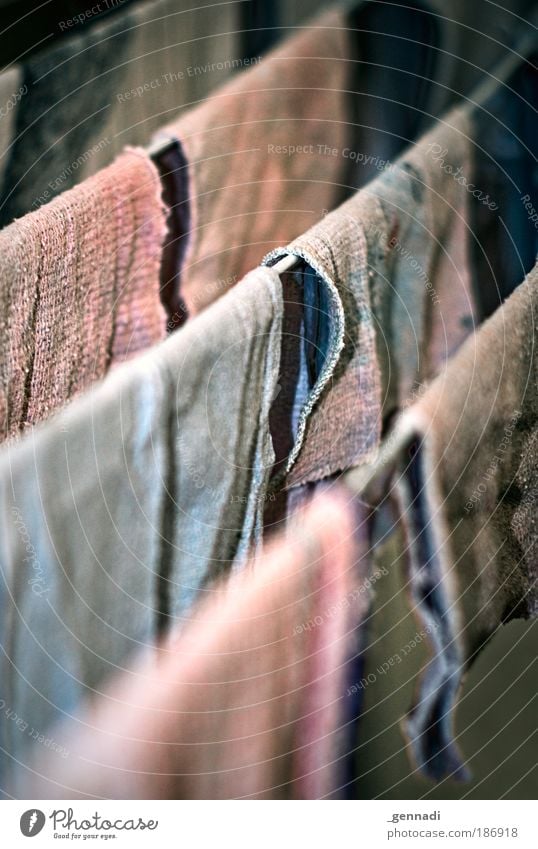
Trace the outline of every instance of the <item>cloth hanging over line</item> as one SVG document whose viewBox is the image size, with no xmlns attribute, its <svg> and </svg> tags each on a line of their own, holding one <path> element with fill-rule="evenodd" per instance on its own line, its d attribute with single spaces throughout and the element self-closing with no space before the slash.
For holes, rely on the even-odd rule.
<svg viewBox="0 0 538 849">
<path fill-rule="evenodd" d="M 315 335 L 307 341 L 319 352 L 312 387 L 306 394 L 299 375 L 295 385 L 305 399 L 291 436 L 287 441 L 275 487 L 284 484 L 287 488 L 322 479 L 371 459 L 377 451 L 383 420 L 388 420 L 412 395 L 419 383 L 433 377 L 471 331 L 474 323 L 467 248 L 468 191 L 451 175 L 456 170 L 469 173 L 471 154 L 471 128 L 468 108 L 454 110 L 378 178 L 286 248 L 275 249 L 264 261 L 271 265 L 286 255 L 296 256 L 311 273 L 305 279 L 305 300 L 311 313 L 317 317 Z M 274 415 L 274 433 L 289 428 L 287 404 L 291 392 L 282 392 L 282 410 Z M 450 151 L 449 169 L 442 169 L 430 152 L 440 143 Z M 283 375 L 297 373 L 283 367 Z"/>
<path fill-rule="evenodd" d="M 195 321 L 136 360 L 118 367 L 102 382 L 15 445 L 8 443 L 0 450 L 0 562 L 2 578 L 0 602 L 2 654 L 0 675 L 7 704 L 35 728 L 44 728 L 74 710 L 84 696 L 99 695 L 104 677 L 120 669 L 133 651 L 149 645 L 169 626 L 186 624 L 193 604 L 212 580 L 231 571 L 234 562 L 245 556 L 260 531 L 268 474 L 274 460 L 268 425 L 269 408 L 277 388 L 283 291 L 278 277 L 271 269 L 258 269 Z M 30 740 L 2 713 L 0 730 L 7 768 L 24 759 Z"/>
<path fill-rule="evenodd" d="M 179 146 L 176 159 L 168 149 L 163 170 L 170 183 L 170 205 L 182 218 L 173 228 L 166 281 L 174 324 L 179 324 L 219 297 L 261 259 L 270 247 L 290 241 L 374 176 L 450 106 L 467 95 L 482 75 L 475 63 L 476 38 L 481 38 L 483 21 L 476 8 L 458 1 L 454 20 L 445 20 L 437 3 L 394 10 L 394 6 L 359 1 L 353 11 L 341 8 L 315 18 L 256 64 L 213 93 L 208 100 L 156 134 L 153 151 L 166 150 L 166 142 L 175 139 Z M 502 42 L 483 37 L 484 67 L 490 67 L 505 56 Z M 511 34 L 517 42 L 532 28 L 521 21 Z M 499 11 L 496 22 L 510 20 L 510 14 Z"/>
<path fill-rule="evenodd" d="M 112 165 L 42 208 L 0 231 L 0 438 L 12 437 L 41 421 L 118 364 L 165 338 L 167 320 L 160 299 L 160 264 L 166 217 L 157 169 L 142 149 L 131 149 L 122 154 Z"/>
<path fill-rule="evenodd" d="M 343 781 L 341 760 L 345 754 L 346 679 L 347 661 L 354 650 L 355 630 L 366 609 L 350 506 L 340 493 L 323 496 L 296 519 L 285 535 L 225 586 L 215 585 L 186 629 L 109 680 L 104 692 L 51 730 L 52 737 L 70 754 L 66 758 L 35 745 L 18 768 L 18 783 L 24 798 L 288 798 L 303 799 L 338 798 Z"/>
<path fill-rule="evenodd" d="M 42 724 L 75 705 L 87 687 L 96 687 L 113 664 L 119 664 L 136 642 L 145 642 L 168 623 L 185 616 L 208 581 L 240 562 L 252 544 L 260 541 L 264 509 L 272 496 L 267 483 L 274 461 L 269 416 L 281 380 L 283 289 L 274 271 L 260 269 L 161 347 L 122 369 L 35 434 L 35 438 L 0 457 L 6 483 L 4 553 L 10 598 L 16 601 L 18 612 L 6 616 L 11 643 L 5 651 L 31 684 L 14 692 L 13 702 Z M 382 177 L 374 212 L 378 239 L 369 248 L 381 267 L 376 309 L 385 309 L 400 334 L 399 314 L 386 307 L 390 291 L 400 291 L 404 305 L 423 304 L 429 290 L 408 262 L 422 246 L 424 269 L 432 252 L 423 230 L 438 225 L 447 246 L 459 231 L 453 218 L 463 188 L 429 163 L 416 168 L 399 166 L 395 174 Z M 341 264 L 330 298 L 333 366 L 339 365 L 337 389 L 349 374 L 347 352 L 339 359 L 345 331 L 353 339 L 357 318 L 367 328 L 370 357 L 358 361 L 363 374 L 371 374 L 374 388 L 381 385 L 369 297 L 365 225 L 372 194 L 360 193 L 355 200 L 357 216 L 347 214 L 348 205 L 326 218 L 328 238 L 317 230 L 322 246 L 339 230 L 334 259 Z M 354 376 L 348 380 L 347 402 L 339 407 L 356 435 L 356 401 L 362 383 Z M 453 146 L 455 163 L 464 162 L 467 150 L 465 113 L 456 113 Z M 28 564 L 23 563 L 26 536 L 30 537 L 39 567 L 38 582 L 27 583 Z M 96 568 L 105 570 L 113 586 L 130 586 L 128 596 L 98 589 L 93 578 Z M 420 181 L 447 190 L 439 210 L 428 193 L 413 194 L 413 184 Z M 363 449 L 361 430 L 346 446 L 345 468 Z M 89 656 L 83 647 L 94 642 L 95 615 L 106 624 L 99 627 L 99 643 Z M 45 606 L 39 596 L 41 574 L 52 595 Z M 133 516 L 141 514 L 135 545 L 124 545 L 132 537 Z M 425 157 L 426 143 L 408 154 L 411 163 Z M 109 632 L 117 629 L 126 636 L 111 648 Z M 55 609 L 70 612 L 66 626 L 53 614 Z M 318 395 L 315 389 L 305 408 L 305 420 Z M 380 411 L 376 394 L 373 423 L 377 429 Z M 448 303 L 462 295 L 452 283 Z M 327 446 L 322 442 L 318 462 L 326 462 Z M 55 645 L 51 657 L 35 647 Z M 8 752 L 25 743 L 11 739 Z M 393 398 L 405 397 L 397 384 Z M 369 448 L 376 450 L 377 430 Z M 76 635 L 75 646 L 65 627 Z M 455 256 L 463 242 L 456 240 Z"/>
<path fill-rule="evenodd" d="M 474 147 L 482 137 L 484 105 L 501 92 L 533 48 L 536 36 L 526 36 L 469 98 L 469 104 L 455 108 L 393 164 L 383 163 L 383 174 L 288 247 L 275 250 L 263 261 L 270 265 L 286 257 L 297 257 L 296 270 L 286 276 L 286 285 L 293 285 L 297 307 L 285 317 L 282 355 L 283 389 L 272 415 L 272 432 L 278 457 L 273 480 L 274 488 L 306 485 L 366 461 L 376 451 L 380 433 L 402 406 L 410 404 L 423 381 L 432 379 L 474 327 L 475 311 L 471 259 L 476 240 L 469 221 L 470 197 L 488 207 L 490 219 L 497 206 L 486 185 L 477 189 L 474 179 Z M 515 135 L 505 128 L 509 144 Z M 357 386 L 362 397 L 356 408 Z"/>
<path fill-rule="evenodd" d="M 346 108 L 351 42 L 346 30 L 343 12 L 336 10 L 314 20 L 247 71 L 243 71 L 203 103 L 157 133 L 154 140 L 176 139 L 182 147 L 182 158 L 175 168 L 187 170 L 188 195 L 176 194 L 176 205 L 189 205 L 189 229 L 178 236 L 186 242 L 182 267 L 177 269 L 177 285 L 188 315 L 193 317 L 260 262 L 270 247 L 299 235 L 343 198 L 342 176 L 347 162 L 340 154 L 346 143 Z"/>
<path fill-rule="evenodd" d="M 242 493 L 238 495 L 232 494 L 230 497 L 230 503 L 238 503 L 232 499 L 238 499 L 240 503 L 249 505 L 248 509 L 246 508 L 237 508 L 240 514 L 240 528 L 234 527 L 236 535 L 235 541 L 231 542 L 231 537 L 226 540 L 230 552 L 237 552 L 226 559 L 226 564 L 223 568 L 228 568 L 233 558 L 240 551 L 244 553 L 251 539 L 257 535 L 253 532 L 254 526 L 258 532 L 259 527 L 260 509 L 260 505 L 268 497 L 265 489 L 268 466 L 268 462 L 270 466 L 271 451 L 269 451 L 265 454 L 258 450 L 259 445 L 256 445 L 255 454 L 257 462 L 259 459 L 259 474 L 257 478 L 255 475 L 248 479 L 246 486 Z M 400 204 L 398 191 L 400 191 L 407 202 L 410 197 L 418 204 L 420 203 L 420 192 L 413 192 L 413 188 L 415 184 L 420 182 L 420 174 L 418 168 L 415 168 L 412 163 L 407 162 L 402 169 L 406 179 L 402 181 L 400 177 L 394 177 L 395 183 L 398 190 L 393 194 L 389 195 L 389 201 L 387 201 L 383 193 L 381 193 L 379 207 L 384 221 L 396 226 L 388 226 L 384 222 L 385 234 L 383 237 L 386 241 L 388 248 L 393 251 L 392 258 L 396 257 L 395 265 L 398 266 L 398 260 L 407 260 L 411 266 L 413 260 L 417 263 L 416 255 L 407 245 L 414 246 L 416 233 L 411 222 L 408 227 L 404 227 L 406 235 L 404 240 L 400 240 L 399 231 L 401 221 L 397 219 L 391 218 L 388 212 L 392 206 Z M 405 357 L 405 363 L 410 362 L 414 366 L 408 372 L 404 369 L 398 375 L 393 386 L 389 379 L 389 389 L 388 396 L 390 400 L 385 410 L 382 409 L 383 417 L 389 415 L 395 411 L 401 403 L 401 397 L 405 401 L 409 396 L 405 390 L 409 382 L 412 387 L 416 379 L 414 376 L 415 372 L 420 370 L 420 366 L 421 360 L 424 367 L 426 376 L 430 375 L 430 367 L 431 369 L 431 375 L 435 373 L 446 354 L 446 343 L 440 346 L 437 341 L 434 345 L 429 339 L 426 345 L 427 355 L 420 354 L 413 363 L 412 357 Z M 188 605 L 191 601 L 184 602 L 184 596 L 180 594 L 176 597 L 171 595 L 169 584 L 169 571 L 171 559 L 167 553 L 163 558 L 160 553 L 157 559 L 159 565 L 159 569 L 157 585 L 155 592 L 158 600 L 156 604 L 156 616 L 150 620 L 150 626 L 155 626 L 155 631 L 159 630 L 167 619 L 174 604 L 177 604 L 179 610 L 184 611 L 184 604 Z M 188 452 L 185 453 L 185 446 L 182 442 L 179 447 L 179 453 L 183 455 L 180 460 L 180 465 L 184 462 L 183 470 L 184 474 L 184 478 L 191 478 L 187 483 L 191 485 L 196 483 L 199 478 L 199 473 L 197 465 L 189 466 L 188 457 Z M 21 511 L 17 512 L 17 507 L 13 505 L 12 517 L 15 530 L 25 544 L 28 537 L 28 526 L 25 522 Z M 266 440 L 268 431 L 267 426 L 267 418 L 266 413 L 275 395 L 265 395 L 266 387 L 264 383 L 263 390 L 264 399 L 262 404 L 263 410 L 260 414 L 260 421 L 262 421 L 261 432 L 261 439 Z M 409 303 L 414 305 L 418 302 L 413 300 L 413 295 L 417 293 L 417 297 L 420 307 L 420 299 L 419 290 L 408 289 L 407 283 L 412 274 L 407 274 L 405 270 L 400 270 L 400 281 L 405 298 L 409 298 Z M 370 348 L 366 345 L 363 352 L 369 350 L 372 357 L 376 354 L 381 362 L 383 356 L 375 349 L 378 345 L 378 339 L 374 334 L 370 333 L 368 328 L 363 327 L 361 332 L 366 330 L 365 336 L 359 337 L 370 343 L 375 342 L 375 345 L 371 343 Z M 358 364 L 360 368 L 365 368 L 366 384 L 367 384 L 370 376 L 374 375 L 374 379 L 376 383 L 373 394 L 377 393 L 377 382 L 382 386 L 383 372 L 382 366 L 379 368 L 382 378 L 376 377 L 375 372 L 371 368 L 371 362 L 366 360 Z M 387 313 L 384 313 L 382 308 L 388 307 L 383 299 L 383 291 L 380 297 L 380 303 L 378 303 L 378 314 L 385 316 L 389 313 L 394 324 L 391 327 L 399 328 L 398 317 L 403 314 L 397 310 L 393 314 L 392 307 L 387 308 Z M 449 332 L 450 339 L 458 340 L 458 332 L 463 336 L 468 332 L 470 323 L 467 315 L 461 313 L 456 310 L 455 315 L 462 316 L 461 325 L 458 325 L 455 333 Z M 334 292 L 326 287 L 332 299 L 331 306 L 334 314 L 338 316 L 338 312 L 345 299 L 345 291 L 343 285 L 340 290 L 336 289 L 337 293 L 341 301 L 340 305 L 337 297 L 333 297 Z M 373 314 L 375 317 L 375 308 L 370 309 L 367 302 L 367 296 L 362 293 L 360 295 L 363 299 L 360 305 L 359 315 L 361 319 L 363 318 L 370 319 Z M 346 351 L 345 346 L 342 350 L 337 346 L 341 343 L 337 335 L 336 340 L 338 344 L 333 349 L 334 357 L 332 363 L 339 366 L 345 362 Z M 39 592 L 41 588 L 39 584 L 39 575 L 33 575 L 29 585 L 33 593 L 39 597 Z M 320 370 L 324 368 L 325 364 L 325 356 L 318 362 L 314 362 L 312 370 L 313 370 L 315 379 L 312 385 L 316 387 L 316 370 Z M 257 385 L 253 390 L 254 399 L 253 404 L 257 410 L 260 403 L 259 398 L 259 385 L 264 382 L 260 379 Z M 156 416 L 148 428 L 149 436 L 145 435 L 146 441 L 152 441 L 155 433 Z M 368 249 L 364 246 L 369 244 L 369 232 L 363 234 L 365 238 L 361 242 L 361 248 L 363 256 L 367 254 Z M 244 369 L 247 361 L 250 367 L 249 357 L 253 354 L 250 348 L 238 365 Z M 165 507 L 158 516 L 163 517 L 163 525 L 166 526 L 170 521 L 170 515 Z M 273 335 L 271 332 L 271 338 L 269 350 L 274 352 L 274 348 L 270 347 L 274 344 L 276 338 L 280 332 L 279 328 Z M 315 296 L 308 302 L 308 307 L 314 311 L 318 309 Z M 409 336 L 402 332 L 403 343 L 407 345 L 409 351 L 413 350 L 412 345 L 409 344 Z M 320 281 L 316 279 L 314 274 L 311 274 L 312 284 L 319 290 L 321 289 Z M 326 334 L 324 343 L 329 348 L 331 344 L 334 344 L 334 338 L 330 339 L 328 334 Z M 272 365 L 266 369 L 271 375 L 270 383 L 276 376 Z M 305 409 L 305 415 L 303 422 L 307 431 L 307 439 L 308 437 L 308 423 L 306 415 L 309 411 Z M 72 678 L 76 679 L 73 693 L 81 680 L 76 678 L 78 673 L 74 673 Z M 345 310 L 342 308 L 344 320 L 342 326 L 345 331 L 346 325 L 346 317 Z M 267 352 L 263 349 L 259 355 L 262 361 L 267 355 Z M 317 398 L 310 397 L 306 403 L 314 402 L 322 396 L 318 394 Z M 43 534 L 46 541 L 46 534 L 42 526 L 38 530 L 38 534 Z M 207 551 L 204 551 L 201 556 L 202 561 L 207 560 Z M 226 446 L 230 452 L 229 456 L 233 456 L 233 449 L 228 443 Z M 176 472 L 173 461 L 170 465 L 174 468 L 170 473 L 172 478 Z M 60 444 L 63 449 L 65 446 L 60 443 L 56 444 L 52 439 L 51 441 L 57 450 Z M 195 597 L 200 588 L 197 586 L 192 594 L 191 598 Z M 253 488 L 249 489 L 250 485 L 251 487 L 258 487 L 255 498 L 253 495 Z M 100 680 L 98 676 L 102 674 L 102 667 L 96 674 L 96 680 Z M 417 275 L 417 266 L 412 266 L 415 278 Z M 228 509 L 228 505 L 223 505 L 222 510 L 226 513 Z M 124 385 L 119 383 L 114 385 L 116 390 Z M 272 389 L 276 392 L 278 386 L 273 382 Z M 256 288 L 256 297 L 260 298 L 260 290 Z M 338 327 L 338 322 L 336 319 L 332 327 Z M 241 396 L 241 400 L 237 402 L 239 404 L 244 402 L 244 396 Z M 171 568 L 176 568 L 178 564 L 174 561 Z M 324 331 L 318 328 L 318 331 L 323 337 Z M 188 486 L 183 489 L 182 493 L 188 491 Z M 199 573 L 196 574 L 195 580 L 199 580 Z M 313 294 L 317 296 L 320 292 L 316 290 Z M 237 543 L 237 536 L 240 536 L 239 546 Z M 335 377 L 341 376 L 337 373 L 335 367 Z M 388 369 L 386 372 L 392 374 L 392 369 Z M 222 419 L 222 410 L 218 410 L 221 416 L 220 422 Z M 169 454 L 174 457 L 174 449 Z M 390 181 L 387 181 L 386 185 L 391 186 Z M 368 282 L 366 281 L 365 288 L 368 289 Z M 278 357 L 275 357 L 272 363 L 277 361 Z M 244 435 L 244 429 L 241 433 L 241 439 Z M 95 481 L 90 481 L 90 485 L 94 485 Z M 424 280 L 425 286 L 427 288 L 427 280 Z M 265 305 L 266 302 L 262 295 L 262 300 Z M 38 577 L 37 583 L 32 579 Z M 308 391 L 312 391 L 312 387 L 308 387 Z M 127 397 L 132 398 L 129 391 Z M 436 340 L 443 337 L 435 336 Z M 310 409 L 314 409 L 313 404 L 311 404 Z M 27 458 L 31 455 L 27 452 L 26 456 Z M 167 541 L 169 535 L 164 535 Z M 37 616 L 35 621 L 39 621 L 39 616 Z M 419 223 L 421 220 L 420 215 L 418 215 Z M 244 390 L 243 384 L 239 389 Z M 144 390 L 148 386 L 144 383 Z M 376 398 L 375 403 L 380 406 Z M 252 441 L 249 448 L 252 450 Z M 444 177 L 440 178 L 442 184 Z M 65 440 L 65 435 L 60 438 Z M 461 305 L 464 301 L 458 301 Z M 456 347 L 459 341 L 455 341 Z M 379 439 L 378 433 L 375 439 Z M 38 592 L 33 591 L 37 587 Z M 259 306 L 257 300 L 255 305 Z M 237 361 L 233 364 L 237 366 Z M 110 406 L 106 409 L 110 411 Z M 88 481 L 84 481 L 85 486 Z M 203 544 L 208 544 L 205 540 Z M 209 577 L 213 577 L 213 572 Z M 69 480 L 66 476 L 65 481 Z M 8 491 L 7 484 L 5 489 Z M 345 338 L 345 332 L 342 338 Z M 376 369 L 379 363 L 376 363 Z M 240 302 L 232 302 L 237 304 Z M 312 366 L 312 362 L 308 365 Z M 107 509 L 111 505 L 107 505 Z M 427 325 L 428 328 L 432 325 Z M 151 389 L 149 393 L 151 396 Z M 37 523 L 39 526 L 39 519 Z"/>
<path fill-rule="evenodd" d="M 535 506 L 538 495 L 538 339 L 537 323 L 538 266 L 498 311 L 466 343 L 444 371 L 397 422 L 373 468 L 358 469 L 350 477 L 350 485 L 359 487 L 366 500 L 386 499 L 388 492 L 380 490 L 375 477 L 385 481 L 392 466 L 394 478 L 391 490 L 396 496 L 405 532 L 409 582 L 414 605 L 426 629 L 433 656 L 423 671 L 415 702 L 404 725 L 417 765 L 436 780 L 446 776 L 467 777 L 452 737 L 453 709 L 462 675 L 498 627 L 513 618 L 532 618 L 538 614 L 538 529 Z"/>
</svg>

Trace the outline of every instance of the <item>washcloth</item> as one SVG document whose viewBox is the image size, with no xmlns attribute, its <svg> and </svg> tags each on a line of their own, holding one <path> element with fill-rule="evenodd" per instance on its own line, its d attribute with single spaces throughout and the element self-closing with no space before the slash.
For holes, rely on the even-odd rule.
<svg viewBox="0 0 538 849">
<path fill-rule="evenodd" d="M 299 32 L 272 52 L 252 64 L 197 108 L 183 113 L 178 120 L 161 130 L 155 138 L 174 138 L 181 144 L 188 174 L 188 197 L 178 197 L 177 204 L 190 204 L 190 229 L 181 237 L 188 242 L 179 284 L 188 315 L 193 316 L 226 291 L 252 267 L 257 266 L 270 248 L 290 240 L 314 224 L 342 198 L 342 181 L 346 160 L 340 155 L 346 139 L 346 95 L 351 49 L 343 12 L 336 9 L 299 28 Z"/>
<path fill-rule="evenodd" d="M 131 149 L 122 154 L 113 164 L 79 186 L 0 231 L 0 324 L 0 438 L 12 437 L 38 423 L 105 374 L 108 369 L 164 338 L 167 320 L 160 299 L 160 264 L 166 217 L 157 170 L 142 149 Z"/>
<path fill-rule="evenodd" d="M 307 311 L 314 316 L 308 343 L 316 351 L 307 393 L 298 378 L 296 392 L 304 398 L 299 415 L 294 412 L 293 445 L 274 480 L 289 487 L 318 480 L 374 458 L 383 426 L 396 412 L 412 400 L 422 382 L 434 376 L 474 327 L 468 260 L 467 189 L 453 174 L 469 174 L 471 142 L 468 109 L 460 108 L 451 113 L 371 183 L 286 248 L 272 251 L 264 261 L 270 265 L 290 254 L 299 260 L 295 276 Z M 293 393 L 282 393 L 281 412 L 274 412 L 275 430 L 282 430 L 290 414 L 283 405 Z M 442 163 L 435 155 L 440 144 L 449 149 Z M 285 338 L 293 332 L 285 323 Z"/>
<path fill-rule="evenodd" d="M 216 586 L 188 628 L 130 667 L 128 673 L 112 679 L 103 694 L 71 721 L 59 725 L 50 732 L 61 751 L 50 751 L 34 745 L 29 769 L 19 769 L 25 798 L 317 799 L 338 796 L 342 779 L 341 740 L 344 721 L 346 663 L 353 650 L 355 630 L 366 607 L 353 532 L 353 512 L 343 494 L 326 494 L 296 516 L 293 525 L 237 578 Z"/>
<path fill-rule="evenodd" d="M 269 408 L 277 388 L 283 292 L 278 277 L 271 269 L 258 269 L 204 314 L 146 353 L 114 369 L 107 378 L 18 442 L 0 448 L 0 557 L 1 699 L 39 733 L 63 716 L 70 715 L 84 696 L 97 697 L 106 675 L 119 671 L 131 653 L 155 642 L 169 627 L 186 625 L 192 606 L 212 580 L 240 567 L 259 535 L 268 475 L 274 459 L 268 424 Z M 31 739 L 2 713 L 0 727 L 3 765 L 8 770 L 16 760 L 24 762 Z"/>
</svg>

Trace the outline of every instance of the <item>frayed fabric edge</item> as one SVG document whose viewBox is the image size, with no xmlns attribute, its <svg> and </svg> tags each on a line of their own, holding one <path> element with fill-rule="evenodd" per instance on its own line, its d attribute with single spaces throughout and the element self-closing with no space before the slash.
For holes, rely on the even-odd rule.
<svg viewBox="0 0 538 849">
<path fill-rule="evenodd" d="M 271 482 L 271 488 L 279 488 L 295 464 L 303 445 L 308 421 L 312 411 L 334 371 L 344 346 L 345 322 L 344 308 L 335 282 L 326 275 L 313 255 L 307 249 L 285 248 L 277 248 L 264 257 L 262 264 L 270 267 L 280 260 L 290 256 L 294 256 L 308 264 L 319 277 L 325 286 L 330 300 L 334 308 L 334 313 L 332 317 L 334 325 L 330 338 L 328 355 L 314 386 L 300 413 L 295 441 L 284 468 Z"/>
</svg>

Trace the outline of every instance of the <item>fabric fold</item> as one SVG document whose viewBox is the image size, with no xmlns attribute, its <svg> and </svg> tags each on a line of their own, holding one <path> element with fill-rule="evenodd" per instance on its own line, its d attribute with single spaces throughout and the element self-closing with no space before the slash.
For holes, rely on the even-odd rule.
<svg viewBox="0 0 538 849">
<path fill-rule="evenodd" d="M 160 299 L 160 274 L 161 252 L 166 230 L 166 216 L 157 169 L 142 149 L 128 149 L 113 164 L 74 189 L 0 231 L 1 301 L 0 368 L 0 437 L 13 437 L 33 426 L 105 375 L 108 369 L 165 338 L 166 318 Z"/>
<path fill-rule="evenodd" d="M 538 486 L 537 438 L 538 428 L 538 358 L 537 311 L 538 273 L 536 268 L 503 305 L 463 347 L 417 402 L 402 414 L 383 446 L 384 473 L 393 468 L 392 494 L 396 499 L 405 536 L 404 558 L 415 611 L 427 633 L 431 656 L 420 676 L 415 700 L 403 727 L 418 767 L 435 780 L 449 776 L 464 779 L 469 776 L 453 740 L 453 711 L 463 675 L 499 626 L 515 618 L 534 618 L 538 611 L 537 591 L 538 533 L 535 517 Z"/>
<path fill-rule="evenodd" d="M 213 588 L 212 595 L 201 605 L 189 627 L 130 664 L 127 672 L 110 680 L 104 692 L 69 721 L 62 722 L 51 732 L 67 755 L 34 749 L 30 762 L 19 767 L 19 783 L 25 798 L 310 799 L 337 798 L 343 781 L 341 735 L 345 730 L 346 664 L 353 651 L 355 629 L 364 614 L 366 595 L 362 593 L 361 568 L 354 540 L 353 511 L 341 492 L 324 495 L 295 517 L 293 525 L 240 575 Z"/>
<path fill-rule="evenodd" d="M 343 197 L 342 177 L 346 162 L 340 153 L 346 142 L 346 98 L 351 50 L 343 11 L 332 11 L 298 28 L 299 32 L 265 57 L 259 58 L 197 108 L 186 112 L 156 135 L 156 139 L 169 137 L 179 141 L 188 164 L 191 225 L 186 238 L 186 255 L 181 271 L 181 294 L 190 316 L 195 315 L 232 286 L 247 270 L 258 265 L 270 247 L 293 238 L 308 228 Z"/>
<path fill-rule="evenodd" d="M 342 352 L 331 346 L 323 367 L 301 413 L 294 446 L 287 461 L 285 487 L 291 487 L 321 479 L 375 458 L 383 425 L 415 396 L 421 384 L 435 375 L 474 327 L 467 253 L 467 192 L 463 183 L 453 178 L 454 172 L 469 174 L 471 140 L 468 110 L 458 108 L 379 177 L 286 248 L 275 249 L 263 261 L 270 266 L 289 254 L 300 258 L 298 280 L 309 270 L 314 271 L 317 281 L 330 295 L 332 308 L 320 311 L 322 321 L 331 324 L 335 312 L 345 317 Z M 431 153 L 441 141 L 450 152 L 444 169 Z M 305 276 L 304 301 L 309 298 L 307 287 L 312 285 L 312 276 Z"/>
<path fill-rule="evenodd" d="M 256 542 L 269 474 L 274 458 L 267 416 L 278 378 L 282 306 L 281 282 L 271 269 L 260 269 L 247 276 L 231 294 L 159 346 L 114 370 L 105 380 L 16 444 L 8 443 L 0 450 L 2 663 L 3 700 L 40 733 L 54 721 L 71 714 L 83 696 L 97 697 L 104 677 L 122 669 L 128 655 L 151 644 L 174 625 L 184 626 L 198 597 L 211 593 L 210 582 L 232 570 L 234 564 Z M 31 740 L 2 714 L 2 740 L 7 766 L 24 759 Z"/>
</svg>

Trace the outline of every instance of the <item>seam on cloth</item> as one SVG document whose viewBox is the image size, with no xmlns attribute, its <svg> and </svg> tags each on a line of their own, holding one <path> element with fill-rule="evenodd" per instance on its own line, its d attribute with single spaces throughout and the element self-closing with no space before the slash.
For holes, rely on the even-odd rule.
<svg viewBox="0 0 538 849">
<path fill-rule="evenodd" d="M 328 298 L 334 309 L 330 318 L 331 324 L 329 335 L 329 350 L 319 376 L 302 409 L 299 417 L 294 444 L 285 466 L 275 477 L 271 482 L 271 489 L 278 488 L 294 465 L 299 454 L 304 441 L 310 414 L 333 373 L 345 344 L 345 317 L 343 304 L 334 280 L 324 273 L 315 256 L 308 249 L 278 248 L 269 253 L 263 260 L 263 265 L 271 265 L 288 256 L 295 256 L 308 264 L 315 272 L 326 287 Z M 302 483 L 298 481 L 296 485 Z"/>
<path fill-rule="evenodd" d="M 41 252 L 39 265 L 37 269 L 35 291 L 34 297 L 32 305 L 29 324 L 26 329 L 27 334 L 31 339 L 31 356 L 28 361 L 27 371 L 22 388 L 23 394 L 20 410 L 20 420 L 23 430 L 28 427 L 28 419 L 31 402 L 31 392 L 34 378 L 36 363 L 36 332 L 38 312 L 40 308 L 42 292 L 43 270 L 43 258 L 46 252 L 43 243 L 42 233 L 40 236 L 40 244 Z M 8 434 L 10 422 L 6 415 L 6 434 Z"/>
<path fill-rule="evenodd" d="M 121 294 L 117 291 L 114 292 L 115 297 L 111 305 L 111 312 L 113 317 L 112 324 L 112 331 L 106 345 L 106 360 L 105 367 L 108 371 L 113 363 L 118 334 L 118 329 L 117 325 L 119 309 L 118 299 Z M 132 213 L 132 201 L 131 194 L 129 191 L 126 198 L 122 198 L 119 202 L 115 204 L 111 211 L 110 218 L 114 225 L 118 235 L 123 233 L 129 213 Z M 122 268 L 124 260 L 122 255 L 125 249 L 120 235 L 118 242 L 118 248 L 114 256 L 115 276 L 115 280 L 119 280 L 122 272 Z"/>
<path fill-rule="evenodd" d="M 178 220 L 178 225 L 181 229 L 180 242 L 178 249 L 177 278 L 175 294 L 176 299 L 184 310 L 185 317 L 188 318 L 187 308 L 182 295 L 181 287 L 183 270 L 186 264 L 186 258 L 191 249 L 192 235 L 194 229 L 195 209 L 193 201 L 194 195 L 194 180 L 189 162 L 181 140 L 178 137 L 175 141 L 180 173 L 178 180 L 180 187 L 181 199 L 179 203 L 181 208 L 179 212 L 173 211 Z"/>
<path fill-rule="evenodd" d="M 164 483 L 163 501 L 159 534 L 159 553 L 156 559 L 158 569 L 155 579 L 155 636 L 157 640 L 165 633 L 171 620 L 172 600 L 171 579 L 174 562 L 173 529 L 178 500 L 177 482 L 177 458 L 174 446 L 176 435 L 173 428 L 169 424 L 166 436 L 166 477 Z"/>
</svg>

